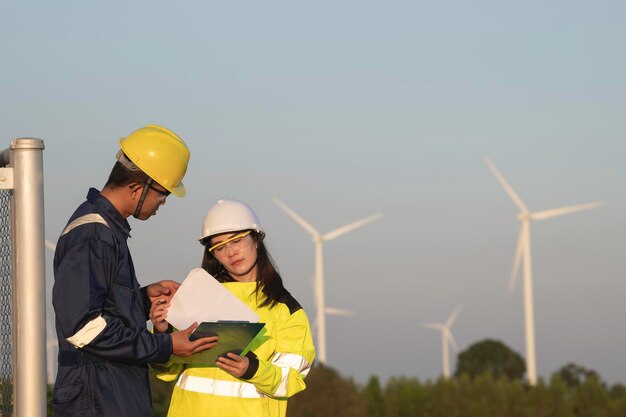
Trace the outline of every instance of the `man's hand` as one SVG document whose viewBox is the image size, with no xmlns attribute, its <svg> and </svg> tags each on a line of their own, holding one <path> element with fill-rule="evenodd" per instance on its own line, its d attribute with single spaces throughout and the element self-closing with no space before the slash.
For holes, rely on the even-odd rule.
<svg viewBox="0 0 626 417">
<path fill-rule="evenodd" d="M 163 280 L 158 282 L 151 284 L 147 286 L 147 294 L 150 300 L 152 305 L 158 297 L 165 297 L 169 303 L 181 284 L 175 281 L 171 280 Z"/>
<path fill-rule="evenodd" d="M 187 357 L 193 354 L 207 350 L 217 345 L 217 336 L 212 336 L 198 339 L 194 341 L 190 341 L 189 338 L 190 334 L 198 327 L 198 323 L 196 322 L 184 330 L 178 331 L 171 334 L 173 347 L 173 354 L 182 357 Z"/>
</svg>

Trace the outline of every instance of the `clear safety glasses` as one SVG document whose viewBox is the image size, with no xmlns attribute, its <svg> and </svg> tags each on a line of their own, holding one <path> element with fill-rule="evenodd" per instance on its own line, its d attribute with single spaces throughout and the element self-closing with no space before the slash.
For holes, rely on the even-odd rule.
<svg viewBox="0 0 626 417">
<path fill-rule="evenodd" d="M 170 195 L 172 193 L 168 190 L 163 190 L 155 187 L 151 184 L 147 184 L 149 188 L 162 195 L 166 197 Z"/>
<path fill-rule="evenodd" d="M 134 182 L 130 184 L 129 185 L 129 189 L 133 189 L 138 185 L 142 186 L 146 186 L 150 189 L 166 197 L 170 195 L 172 193 L 168 190 L 160 189 L 154 186 L 152 182 L 142 182 L 140 183 Z"/>
<path fill-rule="evenodd" d="M 251 229 L 242 233 L 236 235 L 230 238 L 220 242 L 208 248 L 208 252 L 220 252 L 227 247 L 227 244 L 234 249 L 240 247 L 243 242 L 243 239 L 251 233 Z"/>
</svg>

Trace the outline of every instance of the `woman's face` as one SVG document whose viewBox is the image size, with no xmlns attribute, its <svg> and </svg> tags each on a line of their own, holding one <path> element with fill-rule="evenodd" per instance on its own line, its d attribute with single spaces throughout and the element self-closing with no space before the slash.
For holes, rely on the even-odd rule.
<svg viewBox="0 0 626 417">
<path fill-rule="evenodd" d="M 225 233 L 217 235 L 211 238 L 210 247 L 216 247 L 211 251 L 218 262 L 220 262 L 232 278 L 240 282 L 253 282 L 257 280 L 257 244 L 250 234 L 241 237 L 242 232 L 235 232 L 233 233 Z"/>
</svg>

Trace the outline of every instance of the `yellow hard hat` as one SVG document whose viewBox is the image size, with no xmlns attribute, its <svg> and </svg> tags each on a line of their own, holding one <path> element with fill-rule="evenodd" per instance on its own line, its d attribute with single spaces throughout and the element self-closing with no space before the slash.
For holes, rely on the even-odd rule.
<svg viewBox="0 0 626 417">
<path fill-rule="evenodd" d="M 125 155 L 140 169 L 151 178 L 170 192 L 179 197 L 183 197 L 187 194 L 182 181 L 186 171 L 190 153 L 184 141 L 173 132 L 163 127 L 155 125 L 149 125 L 135 131 L 128 136 L 120 139 L 120 146 Z"/>
</svg>

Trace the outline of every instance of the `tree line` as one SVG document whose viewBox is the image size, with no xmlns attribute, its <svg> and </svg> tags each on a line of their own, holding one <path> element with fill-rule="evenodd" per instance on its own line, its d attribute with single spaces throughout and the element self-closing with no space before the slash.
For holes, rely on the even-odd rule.
<svg viewBox="0 0 626 417">
<path fill-rule="evenodd" d="M 358 384 L 351 378 L 344 377 L 336 369 L 317 365 L 312 368 L 306 379 L 307 389 L 289 400 L 287 417 L 626 417 L 626 386 L 620 384 L 610 385 L 602 381 L 597 372 L 573 363 L 568 363 L 552 374 L 548 380 L 540 379 L 534 387 L 524 382 L 525 366 L 523 358 L 501 342 L 487 339 L 474 344 L 457 356 L 456 367 L 453 377 L 422 381 L 417 378 L 401 376 L 391 378 L 383 384 L 377 376 L 371 376 L 366 384 Z M 167 383 L 156 379 L 151 372 L 151 384 L 155 417 L 165 417 L 175 382 Z M 53 416 L 51 406 L 47 416 Z"/>
<path fill-rule="evenodd" d="M 307 378 L 307 390 L 291 399 L 288 409 L 288 417 L 490 417 L 626 417 L 626 387 L 620 383 L 610 386 L 602 381 L 597 372 L 569 362 L 550 376 L 548 381 L 540 379 L 537 385 L 531 386 L 524 382 L 525 366 L 523 358 L 501 342 L 488 339 L 474 344 L 458 355 L 454 377 L 422 382 L 417 378 L 393 377 L 383 385 L 377 376 L 372 376 L 363 387 L 349 378 L 345 378 L 332 368 L 314 367 Z"/>
</svg>

